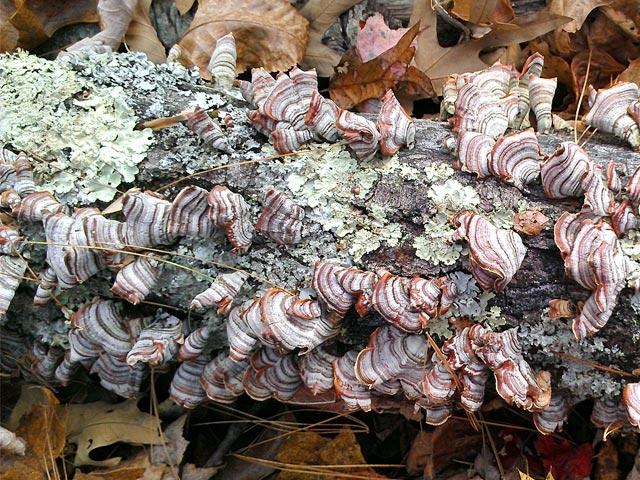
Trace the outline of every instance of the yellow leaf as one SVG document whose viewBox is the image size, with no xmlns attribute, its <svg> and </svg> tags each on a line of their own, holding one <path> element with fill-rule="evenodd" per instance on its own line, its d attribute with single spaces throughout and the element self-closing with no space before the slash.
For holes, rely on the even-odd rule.
<svg viewBox="0 0 640 480">
<path fill-rule="evenodd" d="M 64 418 L 65 410 L 58 405 L 58 400 L 51 391 L 43 387 L 23 387 L 21 396 L 15 408 L 16 413 L 11 421 L 19 423 L 16 434 L 24 440 L 26 444 L 25 455 L 12 458 L 8 455 L 0 457 L 0 480 L 26 479 L 35 480 L 58 476 L 56 460 L 62 453 L 65 443 Z"/>
<path fill-rule="evenodd" d="M 383 479 L 388 478 L 379 474 L 369 467 L 361 452 L 360 447 L 352 431 L 345 427 L 334 439 L 323 437 L 313 432 L 303 432 L 292 434 L 281 447 L 276 457 L 279 462 L 293 465 L 317 466 L 319 467 L 299 469 L 310 472 L 306 474 L 283 470 L 278 477 L 279 480 L 311 480 L 319 478 L 318 472 L 324 472 L 322 478 L 327 480 L 341 478 L 339 473 L 357 475 L 366 478 L 374 478 Z M 331 471 L 336 472 L 335 476 L 325 475 Z M 340 468 L 339 465 L 352 465 L 348 468 Z M 323 465 L 332 466 L 322 470 Z"/>
<path fill-rule="evenodd" d="M 535 480 L 530 476 L 526 473 L 523 472 L 518 469 L 520 480 Z M 554 478 L 551 471 L 549 471 L 545 479 L 546 480 L 554 480 Z"/>
<path fill-rule="evenodd" d="M 239 74 L 252 67 L 262 67 L 270 71 L 288 70 L 302 59 L 309 35 L 309 26 L 307 21 L 287 0 L 204 0 L 199 3 L 198 9 L 189 29 L 178 45 L 182 50 L 181 60 L 198 67 L 203 78 L 209 79 L 210 75 L 206 69 L 218 38 L 230 32 L 234 34 L 237 47 L 237 70 Z"/>
</svg>

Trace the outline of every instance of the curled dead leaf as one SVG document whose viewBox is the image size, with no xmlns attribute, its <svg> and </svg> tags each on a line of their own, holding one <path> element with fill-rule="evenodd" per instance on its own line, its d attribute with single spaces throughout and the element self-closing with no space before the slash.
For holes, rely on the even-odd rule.
<svg viewBox="0 0 640 480">
<path fill-rule="evenodd" d="M 74 465 L 116 466 L 121 460 L 117 457 L 102 461 L 96 461 L 90 458 L 89 454 L 94 449 L 117 442 L 156 445 L 161 443 L 161 438 L 157 430 L 156 418 L 139 410 L 134 399 L 117 404 L 110 404 L 106 402 L 96 402 L 88 404 L 74 404 L 68 405 L 68 418 L 66 426 L 68 441 L 77 444 L 77 450 Z"/>
<path fill-rule="evenodd" d="M 403 35 L 396 45 L 383 53 L 375 59 L 362 63 L 358 54 L 352 51 L 345 55 L 337 68 L 338 72 L 330 84 L 330 96 L 335 103 L 342 108 L 348 109 L 366 100 L 374 98 L 381 98 L 387 90 L 397 88 L 402 81 L 405 93 L 426 97 L 435 98 L 436 94 L 428 77 L 414 67 L 409 65 L 414 56 L 415 50 L 411 43 L 418 33 L 420 24 L 416 24 Z"/>
<path fill-rule="evenodd" d="M 474 0 L 455 0 L 451 13 L 461 19 L 476 25 L 491 26 L 491 25 L 507 23 L 514 19 L 514 14 L 510 1 L 500 0 L 484 0 L 480 1 Z"/>
<path fill-rule="evenodd" d="M 251 67 L 262 67 L 269 71 L 283 71 L 292 67 L 302 59 L 309 35 L 309 23 L 287 0 L 239 0 L 231 2 L 224 0 L 204 0 L 199 3 L 198 9 L 189 29 L 179 44 L 182 52 L 181 61 L 198 67 L 203 78 L 211 79 L 207 67 L 217 39 L 230 32 L 234 33 L 237 49 L 237 72 L 241 73 Z"/>
<path fill-rule="evenodd" d="M 35 48 L 51 37 L 60 27 L 82 22 L 89 23 L 98 21 L 96 6 L 95 0 L 82 0 L 74 1 L 72 5 L 68 2 L 63 0 L 52 0 L 45 2 L 32 2 L 24 1 L 6 1 L 0 2 L 0 52 L 9 52 L 18 47 L 29 50 Z"/>
<path fill-rule="evenodd" d="M 309 21 L 310 27 L 309 37 L 303 59 L 301 63 L 304 69 L 316 68 L 318 76 L 329 77 L 333 75 L 334 71 L 334 66 L 338 65 L 341 56 L 335 51 L 322 43 L 322 38 L 325 32 L 338 18 L 343 13 L 361 1 L 359 0 L 310 0 L 306 4 L 299 12 Z"/>
<path fill-rule="evenodd" d="M 132 17 L 125 35 L 125 42 L 130 50 L 144 52 L 147 56 L 149 60 L 155 63 L 163 63 L 166 59 L 165 48 L 159 39 L 155 28 L 152 23 L 150 15 L 150 9 L 152 0 L 138 0 L 135 7 Z"/>
<path fill-rule="evenodd" d="M 527 235 L 538 235 L 544 228 L 544 226 L 550 219 L 537 209 L 530 209 L 523 212 L 519 212 L 514 215 L 514 229 Z"/>
<path fill-rule="evenodd" d="M 451 47 L 441 47 L 438 42 L 436 27 L 437 15 L 431 8 L 428 2 L 415 2 L 410 25 L 420 22 L 421 28 L 414 60 L 418 68 L 430 78 L 436 91 L 441 94 L 442 85 L 450 74 L 479 70 L 486 68 L 486 64 L 479 58 L 479 54 L 484 50 L 512 45 L 528 41 L 554 29 L 566 23 L 572 19 L 565 17 L 559 17 L 548 12 L 540 12 L 515 18 L 512 22 L 513 28 L 499 30 L 495 29 L 478 40 L 468 40 Z"/>
</svg>

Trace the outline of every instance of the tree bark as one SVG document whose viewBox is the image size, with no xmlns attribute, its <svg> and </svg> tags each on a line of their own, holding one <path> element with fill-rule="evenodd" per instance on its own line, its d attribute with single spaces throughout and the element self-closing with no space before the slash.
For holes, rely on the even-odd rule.
<svg viewBox="0 0 640 480">
<path fill-rule="evenodd" d="M 247 270 L 252 276 L 238 301 L 259 295 L 273 285 L 292 290 L 309 287 L 315 260 L 325 259 L 371 271 L 382 267 L 398 275 L 432 277 L 453 272 L 469 272 L 467 254 L 448 266 L 418 258 L 414 243 L 440 209 L 430 193 L 430 188 L 454 180 L 473 189 L 479 197 L 478 209 L 488 216 L 501 212 L 515 212 L 525 206 L 538 209 L 551 219 L 539 235 L 522 237 L 529 251 L 507 290 L 489 301 L 488 307 L 497 306 L 507 326 L 519 326 L 526 358 L 535 369 L 546 368 L 552 370 L 554 386 L 583 398 L 616 395 L 627 380 L 554 353 L 570 354 L 585 361 L 630 371 L 637 367 L 640 354 L 637 344 L 638 320 L 630 300 L 632 292 L 625 288 L 610 321 L 595 338 L 576 342 L 568 320 L 549 320 L 544 311 L 552 297 L 584 301 L 590 294 L 565 275 L 563 264 L 553 238 L 553 224 L 564 211 L 578 212 L 583 199 L 548 200 L 537 182 L 523 192 L 494 178 L 479 180 L 473 175 L 459 171 L 437 174 L 454 159 L 443 143 L 452 133 L 447 123 L 418 119 L 415 149 L 402 149 L 396 158 L 351 163 L 344 147 L 329 144 L 315 145 L 292 156 L 274 156 L 267 140 L 248 125 L 245 115 L 248 106 L 236 95 L 222 93 L 199 81 L 170 80 L 166 71 L 155 70 L 145 81 L 155 82 L 156 90 L 143 89 L 139 80 L 122 80 L 132 105 L 143 122 L 161 114 L 168 117 L 186 109 L 197 97 L 219 116 L 235 152 L 227 156 L 204 145 L 182 124 L 155 131 L 156 143 L 149 151 L 133 187 L 161 191 L 171 201 L 183 186 L 194 184 L 207 189 L 219 183 L 242 195 L 250 205 L 254 221 L 261 209 L 265 192 L 272 188 L 286 191 L 306 212 L 302 243 L 282 248 L 256 233 L 253 246 L 243 254 L 235 254 L 221 233 L 212 240 L 184 239 L 166 248 L 166 259 L 184 266 L 163 265 L 160 281 L 145 305 L 124 307 L 127 315 L 151 314 L 163 307 L 195 326 L 208 323 L 214 330 L 212 349 L 223 348 L 226 341 L 224 318 L 211 311 L 201 315 L 188 311 L 191 299 L 209 286 L 209 282 L 194 274 L 192 269 L 213 277 L 231 267 Z M 34 291 L 33 283 L 22 284 L 3 323 L 5 329 L 46 339 L 59 338 L 65 332 L 56 332 L 63 314 L 54 302 L 45 309 L 35 310 L 29 305 Z M 640 163 L 639 155 L 613 137 L 597 134 L 584 146 L 592 160 L 604 165 L 611 159 L 624 164 L 630 174 Z M 350 313 L 338 341 L 347 348 L 362 348 L 374 327 L 385 323 L 374 311 L 361 319 Z M 114 272 L 104 271 L 64 297 L 65 306 L 72 310 L 95 295 L 108 296 Z M 537 136 L 543 152 L 550 155 L 560 142 L 573 140 L 572 134 L 559 132 Z M 35 272 L 42 270 L 45 248 L 33 246 L 29 252 Z M 38 239 L 38 226 L 23 225 L 24 234 Z M 124 68 L 126 56 L 119 56 L 121 64 L 112 68 Z M 113 81 L 94 77 L 96 83 Z M 124 78 L 127 72 L 111 72 Z"/>
</svg>

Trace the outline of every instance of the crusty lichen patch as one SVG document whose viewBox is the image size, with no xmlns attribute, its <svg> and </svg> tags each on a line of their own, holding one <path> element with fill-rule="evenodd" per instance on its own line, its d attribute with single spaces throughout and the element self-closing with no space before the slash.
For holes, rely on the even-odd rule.
<svg viewBox="0 0 640 480">
<path fill-rule="evenodd" d="M 259 172 L 270 175 L 280 173 L 284 179 L 285 186 L 296 203 L 306 208 L 306 218 L 320 225 L 324 231 L 331 231 L 338 241 L 350 255 L 354 261 L 358 261 L 366 254 L 383 246 L 396 246 L 402 238 L 402 227 L 388 219 L 389 212 L 383 207 L 375 204 L 363 210 L 354 206 L 354 201 L 364 201 L 381 175 L 389 169 L 389 163 L 384 161 L 377 165 L 363 165 L 352 158 L 345 146 L 334 145 L 319 151 L 312 146 L 310 150 L 291 157 L 284 158 L 281 164 L 271 163 L 259 166 Z M 267 156 L 274 153 L 269 146 L 264 146 L 263 153 Z"/>
<path fill-rule="evenodd" d="M 93 202 L 97 200 L 108 201 L 114 198 L 117 186 L 124 182 L 133 182 L 139 165 L 153 141 L 151 130 L 134 130 L 137 118 L 125 100 L 125 93 L 121 87 L 98 86 L 77 74 L 69 65 L 58 61 L 49 61 L 22 53 L 0 56 L 0 143 L 10 143 L 16 148 L 34 154 L 33 166 L 41 189 L 51 191 L 62 200 L 72 204 Z"/>
<path fill-rule="evenodd" d="M 623 359 L 625 354 L 617 345 L 608 345 L 602 337 L 592 337 L 581 340 L 576 339 L 568 323 L 557 319 L 550 319 L 547 308 L 540 313 L 539 319 L 534 322 L 522 324 L 520 328 L 521 332 L 520 339 L 524 350 L 529 352 L 527 357 L 536 364 L 540 364 L 543 368 L 561 370 L 563 375 L 554 377 L 555 384 L 560 390 L 569 391 L 579 397 L 603 397 L 608 398 L 615 397 L 620 394 L 622 385 L 619 379 L 593 367 L 592 363 L 603 364 L 598 359 L 604 356 L 612 361 Z M 579 357 L 577 361 L 564 358 L 554 353 L 576 352 Z"/>
</svg>

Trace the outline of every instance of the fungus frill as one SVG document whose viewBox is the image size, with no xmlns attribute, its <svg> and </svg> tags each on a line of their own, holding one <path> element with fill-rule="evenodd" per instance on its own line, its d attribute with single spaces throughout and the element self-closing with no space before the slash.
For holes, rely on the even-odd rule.
<svg viewBox="0 0 640 480">
<path fill-rule="evenodd" d="M 498 292 L 504 290 L 524 260 L 526 249 L 521 239 L 515 232 L 499 229 L 488 220 L 481 216 L 468 211 L 464 211 L 457 214 L 454 219 L 455 224 L 458 228 L 451 238 L 452 242 L 464 238 L 469 244 L 469 256 L 470 269 L 478 284 L 485 290 L 493 289 Z"/>
<path fill-rule="evenodd" d="M 480 325 L 474 325 L 469 332 L 469 338 L 476 346 L 475 353 L 494 373 L 496 381 L 496 388 L 501 397 L 510 403 L 514 403 L 525 410 L 536 411 L 544 410 L 549 404 L 551 397 L 550 373 L 542 370 L 535 374 L 522 355 L 520 343 L 517 336 L 517 329 L 511 329 L 498 333 L 489 331 Z"/>
<path fill-rule="evenodd" d="M 640 383 L 628 383 L 623 390 L 623 401 L 629 421 L 633 426 L 640 427 Z"/>
<path fill-rule="evenodd" d="M 610 87 L 596 91 L 592 86 L 589 87 L 588 100 L 590 110 L 584 118 L 585 123 L 604 132 L 611 133 L 628 142 L 634 150 L 640 149 L 640 128 L 633 116 L 629 114 L 629 109 L 633 102 L 638 102 L 639 91 L 637 84 L 628 82 L 619 82 Z"/>
<path fill-rule="evenodd" d="M 624 286 L 627 275 L 633 268 L 632 262 L 622 251 L 615 233 L 606 221 L 597 223 L 587 214 L 570 214 L 566 211 L 555 224 L 555 241 L 564 260 L 567 275 L 584 287 L 592 291 L 581 312 L 573 321 L 573 331 L 576 338 L 581 339 L 598 331 L 605 325 L 612 313 L 619 293 Z"/>
<path fill-rule="evenodd" d="M 304 210 L 293 202 L 286 193 L 272 189 L 265 194 L 265 206 L 256 224 L 255 229 L 260 232 L 279 245 L 295 244 L 300 242 L 302 237 L 302 220 L 304 217 Z"/>
<path fill-rule="evenodd" d="M 226 90 L 230 90 L 237 75 L 236 68 L 237 52 L 235 39 L 232 32 L 220 37 L 216 42 L 216 46 L 213 52 L 207 69 L 216 85 L 221 88 Z"/>
</svg>

